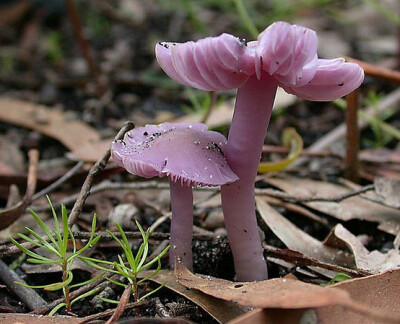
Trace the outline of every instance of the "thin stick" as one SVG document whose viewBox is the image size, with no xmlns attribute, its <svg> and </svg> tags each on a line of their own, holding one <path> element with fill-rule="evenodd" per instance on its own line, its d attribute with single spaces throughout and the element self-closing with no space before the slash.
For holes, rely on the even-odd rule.
<svg viewBox="0 0 400 324">
<path fill-rule="evenodd" d="M 97 161 L 90 170 L 88 175 L 83 185 L 75 203 L 71 212 L 69 216 L 68 223 L 70 226 L 76 223 L 81 212 L 85 201 L 89 194 L 94 180 L 97 174 L 102 171 L 105 167 L 111 155 L 110 149 L 108 149 L 102 158 Z M 116 136 L 114 140 L 118 140 L 122 138 L 125 134 L 125 133 L 134 128 L 134 124 L 131 122 L 126 122 L 122 127 Z"/>
<path fill-rule="evenodd" d="M 82 318 L 82 322 L 79 323 L 81 324 L 87 323 L 101 318 L 107 317 L 113 314 L 115 310 L 116 309 L 112 309 L 110 310 L 104 311 L 104 312 L 92 315 Z M 131 303 L 126 304 L 124 310 L 130 309 L 132 308 L 144 306 L 148 305 L 149 302 L 146 300 L 142 300 L 142 301 Z"/>
<path fill-rule="evenodd" d="M 268 257 L 272 257 L 280 259 L 292 263 L 296 265 L 307 266 L 314 266 L 333 271 L 338 272 L 342 272 L 350 275 L 354 277 L 363 277 L 371 274 L 370 272 L 363 270 L 356 270 L 332 264 L 325 263 L 313 258 L 307 257 L 300 253 L 299 252 L 285 249 L 279 249 L 273 246 L 263 244 L 263 247 Z"/>
<path fill-rule="evenodd" d="M 326 202 L 340 202 L 344 200 L 361 194 L 374 189 L 376 187 L 372 184 L 363 187 L 357 190 L 352 191 L 336 196 L 318 197 L 296 196 L 287 194 L 287 193 L 275 190 L 269 189 L 255 189 L 255 194 L 258 195 L 265 194 L 274 197 L 282 199 L 286 201 L 295 202 L 313 202 L 317 201 Z"/>
<path fill-rule="evenodd" d="M 48 303 L 37 294 L 32 288 L 25 287 L 17 284 L 16 282 L 19 282 L 25 284 L 27 283 L 23 280 L 12 270 L 0 259 L 0 277 L 3 283 L 7 285 L 7 286 L 29 309 L 34 310 L 43 307 Z"/>
<path fill-rule="evenodd" d="M 132 284 L 128 284 L 120 298 L 118 305 L 110 319 L 105 323 L 107 324 L 111 324 L 116 322 L 122 315 L 128 302 L 132 292 Z"/>
<path fill-rule="evenodd" d="M 80 48 L 85 59 L 88 65 L 89 70 L 92 77 L 97 78 L 99 74 L 99 70 L 93 58 L 90 48 L 86 39 L 83 34 L 82 26 L 80 18 L 77 12 L 76 6 L 73 0 L 66 0 L 67 9 L 69 18 L 73 26 L 74 31 Z"/>
<path fill-rule="evenodd" d="M 57 188 L 78 172 L 82 167 L 85 163 L 82 161 L 77 163 L 77 164 L 61 177 L 47 187 L 33 195 L 31 201 L 32 199 L 32 202 L 40 198 L 41 197 L 46 195 L 51 192 Z"/>
<path fill-rule="evenodd" d="M 6 209 L 0 212 L 0 230 L 6 228 L 19 218 L 23 214 L 26 209 L 31 203 L 31 199 L 36 189 L 37 178 L 37 174 L 39 158 L 39 152 L 35 149 L 31 149 L 28 153 L 29 158 L 29 162 L 27 182 L 27 187 L 26 192 L 22 200 L 14 206 L 8 209 Z"/>
<path fill-rule="evenodd" d="M 346 115 L 346 139 L 347 137 L 346 146 L 346 157 L 345 162 L 346 166 L 345 170 L 346 174 L 346 178 L 351 181 L 357 183 L 359 180 L 359 162 L 358 157 L 360 142 L 360 132 L 358 126 L 358 89 L 357 89 L 350 93 L 346 97 L 347 106 Z"/>
</svg>

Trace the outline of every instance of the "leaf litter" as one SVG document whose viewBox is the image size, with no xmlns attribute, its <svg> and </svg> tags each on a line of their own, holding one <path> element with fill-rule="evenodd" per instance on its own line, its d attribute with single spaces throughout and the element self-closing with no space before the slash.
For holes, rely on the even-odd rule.
<svg viewBox="0 0 400 324">
<path fill-rule="evenodd" d="M 305 205 L 313 209 L 331 216 L 343 221 L 348 221 L 354 219 L 369 221 L 378 223 L 378 229 L 390 234 L 395 235 L 400 231 L 400 210 L 394 209 L 366 199 L 359 196 L 355 196 L 338 202 L 328 202 L 322 201 L 304 202 Z M 266 182 L 286 192 L 291 195 L 302 197 L 312 197 L 316 196 L 321 197 L 328 197 L 335 196 L 349 192 L 351 190 L 337 184 L 309 179 L 302 179 L 293 177 L 283 178 L 276 178 L 271 178 L 265 179 Z"/>
<path fill-rule="evenodd" d="M 282 278 L 276 278 L 263 281 L 251 282 L 233 282 L 216 278 L 195 275 L 182 265 L 180 264 L 176 266 L 175 273 L 179 283 L 188 288 L 202 291 L 204 293 L 227 301 L 234 302 L 240 305 L 261 308 L 298 309 L 317 308 L 331 306 L 339 306 L 352 311 L 366 316 L 377 321 L 383 321 L 389 323 L 400 323 L 400 312 L 397 310 L 385 311 L 381 309 L 369 306 L 358 301 L 345 289 L 341 289 L 340 286 L 324 287 L 303 282 L 298 280 Z M 351 280 L 353 282 L 358 280 L 365 284 L 368 280 L 369 284 L 375 283 L 377 277 L 373 276 L 365 278 Z M 381 290 L 385 293 L 391 293 L 398 288 L 392 285 L 387 285 L 388 290 Z M 341 285 L 349 284 L 349 280 Z"/>
</svg>

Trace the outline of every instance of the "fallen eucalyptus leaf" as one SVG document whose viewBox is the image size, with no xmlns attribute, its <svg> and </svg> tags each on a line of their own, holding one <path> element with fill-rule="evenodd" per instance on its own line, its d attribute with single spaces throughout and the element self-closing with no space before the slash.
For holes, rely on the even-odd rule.
<svg viewBox="0 0 400 324">
<path fill-rule="evenodd" d="M 25 127 L 36 130 L 59 141 L 73 152 L 84 146 L 98 142 L 100 139 L 100 134 L 93 128 L 79 120 L 73 120 L 61 111 L 57 109 L 51 108 L 25 101 L 8 98 L 4 97 L 0 97 L 0 120 L 12 124 Z"/>
<path fill-rule="evenodd" d="M 203 309 L 219 323 L 225 323 L 232 319 L 244 314 L 246 312 L 242 307 L 230 302 L 215 298 L 196 290 L 191 290 L 177 282 L 174 272 L 170 270 L 160 270 L 156 276 L 148 279 L 159 284 L 163 284 L 171 290 L 185 297 Z M 147 277 L 153 271 L 143 271 L 138 274 L 139 278 Z"/>
<path fill-rule="evenodd" d="M 370 252 L 366 249 L 358 238 L 340 224 L 337 224 L 328 236 L 324 242 L 326 245 L 349 249 L 354 256 L 357 269 L 367 270 L 372 273 L 381 273 L 388 270 L 398 268 L 400 267 L 400 255 L 398 251 L 394 249 L 391 250 L 386 253 L 382 253 L 376 250 Z"/>
<path fill-rule="evenodd" d="M 311 308 L 316 308 L 326 306 L 341 306 L 367 316 L 373 319 L 386 321 L 389 323 L 399 323 L 400 319 L 400 314 L 393 312 L 389 314 L 365 304 L 353 300 L 347 291 L 332 287 L 323 287 L 302 282 L 297 280 L 280 278 L 253 282 L 231 282 L 226 280 L 209 277 L 204 278 L 193 274 L 185 267 L 181 263 L 176 263 L 175 274 L 179 282 L 187 288 L 200 290 L 206 294 L 228 301 L 238 303 L 239 305 L 263 308 L 298 309 Z M 353 279 L 356 280 L 364 280 L 362 279 Z"/>
<path fill-rule="evenodd" d="M 353 300 L 363 303 L 370 307 L 392 316 L 400 317 L 400 302 L 399 295 L 400 269 L 399 269 L 376 275 L 344 281 L 331 286 L 348 292 Z M 362 314 L 351 311 L 351 309 L 344 309 L 341 307 L 334 306 L 320 308 L 316 310 L 319 323 L 354 323 L 373 324 L 378 322 Z"/>
<path fill-rule="evenodd" d="M 273 208 L 260 197 L 256 197 L 256 204 L 261 217 L 278 238 L 290 249 L 300 252 L 308 257 L 314 258 L 320 261 L 332 264 L 336 264 L 347 267 L 354 268 L 355 265 L 353 257 L 345 251 L 330 247 L 324 244 L 320 241 L 312 237 L 298 228 Z"/>
</svg>

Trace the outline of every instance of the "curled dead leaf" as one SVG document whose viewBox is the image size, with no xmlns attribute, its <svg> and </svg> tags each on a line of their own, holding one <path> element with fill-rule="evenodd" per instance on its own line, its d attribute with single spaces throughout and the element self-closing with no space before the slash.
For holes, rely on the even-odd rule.
<svg viewBox="0 0 400 324">
<path fill-rule="evenodd" d="M 234 302 L 244 306 L 249 306 L 263 308 L 297 309 L 316 308 L 327 306 L 341 306 L 376 320 L 381 320 L 391 323 L 400 323 L 400 315 L 396 314 L 389 314 L 353 300 L 348 292 L 341 289 L 329 287 L 323 287 L 291 279 L 279 278 L 261 281 L 251 282 L 231 282 L 226 280 L 209 277 L 204 278 L 193 274 L 181 264 L 177 262 L 175 270 L 175 274 L 179 282 L 183 285 L 188 288 L 199 290 L 207 294 L 227 301 Z M 356 280 L 364 280 L 362 279 L 353 279 Z"/>
</svg>

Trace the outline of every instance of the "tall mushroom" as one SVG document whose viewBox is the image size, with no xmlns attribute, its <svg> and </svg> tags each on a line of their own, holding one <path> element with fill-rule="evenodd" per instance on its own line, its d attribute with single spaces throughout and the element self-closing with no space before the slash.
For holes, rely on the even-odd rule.
<svg viewBox="0 0 400 324">
<path fill-rule="evenodd" d="M 237 280 L 250 281 L 266 279 L 268 275 L 258 231 L 255 214 L 254 191 L 254 182 L 277 88 L 279 85 L 286 91 L 304 99 L 316 101 L 329 101 L 348 94 L 362 83 L 364 76 L 363 70 L 356 64 L 345 62 L 341 59 L 326 60 L 317 58 L 317 36 L 313 30 L 283 22 L 275 22 L 259 35 L 258 40 L 247 44 L 241 39 L 228 34 L 180 44 L 164 42 L 157 44 L 155 50 L 157 59 L 161 67 L 169 76 L 182 84 L 210 91 L 238 88 L 234 115 L 230 129 L 225 156 L 230 167 L 240 177 L 238 182 L 222 186 L 222 203 L 229 240 L 233 253 Z"/>
<path fill-rule="evenodd" d="M 111 149 L 114 160 L 132 174 L 147 178 L 169 176 L 172 215 L 171 226 L 171 236 L 170 263 L 173 268 L 175 259 L 179 257 L 182 263 L 191 270 L 193 265 L 191 244 L 192 240 L 193 216 L 193 203 L 192 186 L 218 186 L 233 182 L 238 179 L 227 164 L 224 157 L 224 152 L 226 145 L 226 139 L 222 134 L 212 131 L 208 131 L 206 125 L 199 123 L 164 123 L 157 125 L 148 125 L 134 129 L 125 134 L 124 139 L 113 143 Z"/>
</svg>

